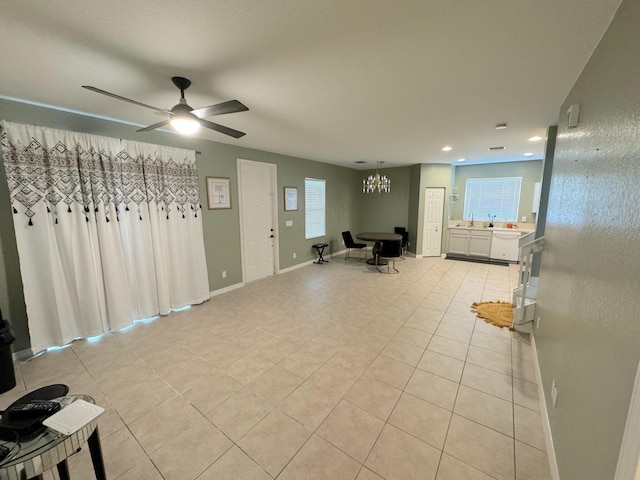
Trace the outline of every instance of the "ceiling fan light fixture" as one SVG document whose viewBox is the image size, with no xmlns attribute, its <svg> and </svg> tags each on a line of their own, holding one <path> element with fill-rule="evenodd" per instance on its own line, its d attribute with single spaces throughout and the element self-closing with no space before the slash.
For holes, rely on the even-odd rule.
<svg viewBox="0 0 640 480">
<path fill-rule="evenodd" d="M 194 109 L 188 105 L 183 92 L 191 85 L 191 81 L 183 77 L 172 77 L 173 84 L 180 90 L 179 103 L 169 110 L 159 108 L 106 91 L 92 86 L 84 85 L 83 88 L 123 101 L 153 110 L 158 113 L 169 116 L 162 121 L 137 130 L 135 132 L 147 132 L 171 125 L 177 132 L 188 135 L 192 135 L 198 131 L 201 126 L 235 138 L 241 138 L 246 133 L 205 120 L 205 117 L 217 115 L 246 111 L 250 109 L 237 100 L 231 100 L 202 108 Z"/>
<path fill-rule="evenodd" d="M 196 133 L 200 128 L 200 123 L 197 118 L 193 114 L 189 113 L 184 113 L 182 114 L 173 115 L 170 121 L 171 126 L 177 131 L 182 134 L 191 135 Z"/>
</svg>

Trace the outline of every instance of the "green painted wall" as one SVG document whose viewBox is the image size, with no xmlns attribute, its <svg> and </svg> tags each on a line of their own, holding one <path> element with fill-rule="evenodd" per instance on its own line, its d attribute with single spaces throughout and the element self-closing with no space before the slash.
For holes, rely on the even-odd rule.
<svg viewBox="0 0 640 480">
<path fill-rule="evenodd" d="M 278 156 L 278 197 L 280 244 L 280 268 L 286 268 L 315 258 L 317 252 L 310 246 L 320 242 L 329 243 L 329 248 L 325 252 L 336 252 L 343 250 L 341 232 L 347 230 L 354 232 L 360 230 L 362 224 L 360 198 L 362 191 L 358 190 L 359 172 L 354 170 L 316 162 L 287 157 Z M 308 178 L 326 179 L 326 224 L 327 236 L 305 240 L 304 179 Z M 284 211 L 284 186 L 298 187 L 298 211 Z M 293 227 L 286 227 L 286 220 L 293 220 Z M 298 257 L 293 260 L 293 253 Z"/>
<path fill-rule="evenodd" d="M 564 480 L 601 480 L 614 478 L 640 355 L 640 248 L 640 129 L 640 55 L 640 1 L 623 0 L 608 29 L 560 109 L 557 138 L 549 192 L 536 314 L 540 316 L 540 326 L 534 330 L 542 380 L 560 476 Z M 579 126 L 567 129 L 566 110 L 573 104 L 580 104 Z M 557 406 L 553 406 L 550 397 L 551 383 L 555 379 L 558 390 Z M 632 425 L 637 439 L 640 425 Z"/>
<path fill-rule="evenodd" d="M 419 212 L 421 203 L 420 201 L 422 189 L 420 188 L 421 182 L 421 175 L 422 165 L 415 165 L 410 168 L 410 189 L 409 200 L 408 223 L 409 238 L 407 250 L 416 255 L 416 251 L 418 232 L 418 225 L 423 223 L 418 221 Z"/>
<path fill-rule="evenodd" d="M 464 197 L 466 181 L 470 178 L 523 177 L 521 191 L 518 221 L 520 221 L 523 216 L 527 216 L 527 223 L 534 223 L 535 221 L 532 211 L 534 188 L 535 182 L 540 182 L 542 178 L 542 160 L 533 160 L 529 161 L 513 162 L 476 165 L 455 165 L 455 172 L 454 187 L 456 187 L 459 197 L 457 202 L 453 206 L 451 220 L 469 220 L 467 219 L 462 219 L 464 204 Z M 476 219 L 475 220 L 484 221 L 488 219 Z"/>
<path fill-rule="evenodd" d="M 391 181 L 391 193 L 362 193 L 362 180 L 370 174 L 375 174 L 375 169 L 358 172 L 360 182 L 359 187 L 362 209 L 361 213 L 362 219 L 362 227 L 368 231 L 393 231 L 395 226 L 408 227 L 408 216 L 410 189 L 411 167 L 397 167 L 380 169 L 379 173 L 387 176 Z"/>
<path fill-rule="evenodd" d="M 10 320 L 16 339 L 12 346 L 15 352 L 29 347 L 29 343 L 26 308 L 23 293 L 23 287 L 21 275 L 11 208 L 9 204 L 9 193 L 4 163 L 0 167 L 0 308 L 2 312 L 3 318 Z"/>
</svg>

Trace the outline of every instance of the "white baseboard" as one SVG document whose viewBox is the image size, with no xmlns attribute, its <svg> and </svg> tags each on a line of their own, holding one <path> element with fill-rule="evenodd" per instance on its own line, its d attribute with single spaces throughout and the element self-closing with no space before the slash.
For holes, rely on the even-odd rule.
<svg viewBox="0 0 640 480">
<path fill-rule="evenodd" d="M 309 265 L 313 264 L 316 260 L 308 260 L 310 261 L 303 262 L 280 270 L 277 274 L 281 274 L 290 272 Z"/>
<path fill-rule="evenodd" d="M 241 282 L 236 284 L 235 284 L 216 290 L 210 292 L 210 296 L 212 297 L 227 293 L 245 286 L 245 282 Z"/>
<path fill-rule="evenodd" d="M 533 359 L 537 382 L 541 416 L 543 432 L 544 432 L 546 450 L 550 468 L 551 480 L 560 480 L 560 477 L 557 462 L 550 425 L 541 375 L 535 342 L 535 338 L 532 331 L 530 334 Z"/>
<path fill-rule="evenodd" d="M 315 263 L 317 259 L 313 259 L 279 270 L 278 274 L 287 273 L 298 269 Z M 328 254 L 323 255 L 324 258 L 329 258 L 338 257 L 346 254 L 346 249 L 339 251 Z"/>
<path fill-rule="evenodd" d="M 29 348 L 16 352 L 12 353 L 12 358 L 14 361 L 23 362 L 30 359 L 31 358 L 35 355 L 31 348 Z"/>
</svg>

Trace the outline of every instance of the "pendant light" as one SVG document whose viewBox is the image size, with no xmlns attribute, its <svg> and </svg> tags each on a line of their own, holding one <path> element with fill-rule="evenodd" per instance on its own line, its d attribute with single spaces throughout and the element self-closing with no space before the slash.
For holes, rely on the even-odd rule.
<svg viewBox="0 0 640 480">
<path fill-rule="evenodd" d="M 371 193 L 375 192 L 380 193 L 390 193 L 390 179 L 385 175 L 380 175 L 378 172 L 378 166 L 379 166 L 385 163 L 382 161 L 378 161 L 375 175 L 370 175 L 365 179 L 363 179 L 362 185 L 362 189 L 363 193 Z"/>
</svg>

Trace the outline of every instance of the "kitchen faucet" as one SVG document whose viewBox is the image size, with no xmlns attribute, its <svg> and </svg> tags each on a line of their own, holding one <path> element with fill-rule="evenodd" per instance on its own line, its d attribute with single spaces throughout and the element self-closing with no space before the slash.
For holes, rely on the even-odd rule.
<svg viewBox="0 0 640 480">
<path fill-rule="evenodd" d="M 470 226 L 473 227 L 474 225 L 473 216 L 473 212 L 470 212 Z"/>
</svg>

